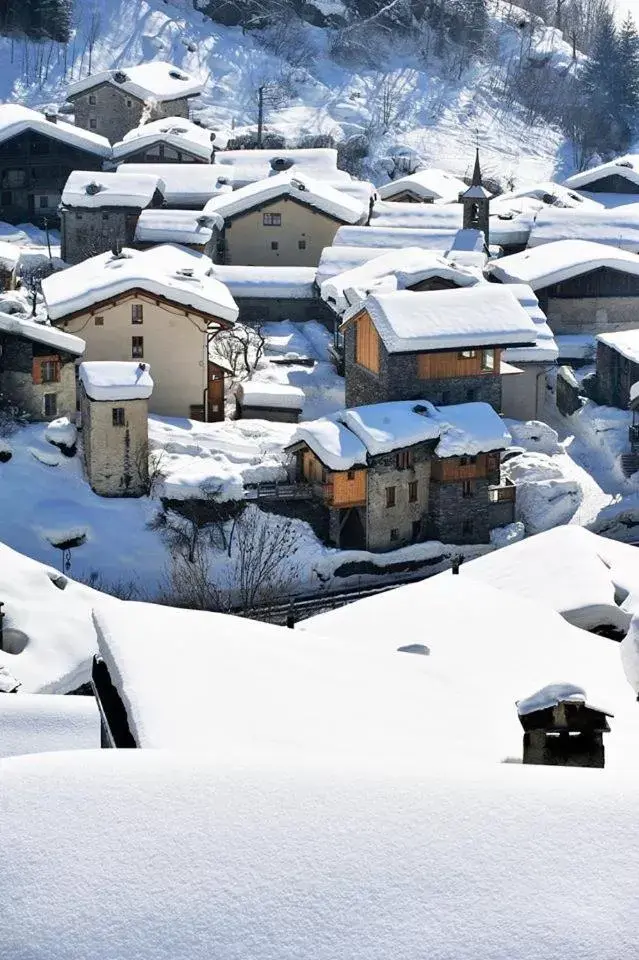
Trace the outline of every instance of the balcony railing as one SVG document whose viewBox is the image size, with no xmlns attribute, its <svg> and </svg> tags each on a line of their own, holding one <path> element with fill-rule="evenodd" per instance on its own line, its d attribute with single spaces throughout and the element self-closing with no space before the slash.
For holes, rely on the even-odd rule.
<svg viewBox="0 0 639 960">
<path fill-rule="evenodd" d="M 502 484 L 490 486 L 488 491 L 489 497 L 489 501 L 492 503 L 503 502 L 515 502 L 516 498 L 516 486 L 511 480 L 506 480 L 501 483 Z"/>
<path fill-rule="evenodd" d="M 629 428 L 629 441 L 631 446 L 635 446 L 639 445 L 639 424 L 632 424 Z"/>
</svg>

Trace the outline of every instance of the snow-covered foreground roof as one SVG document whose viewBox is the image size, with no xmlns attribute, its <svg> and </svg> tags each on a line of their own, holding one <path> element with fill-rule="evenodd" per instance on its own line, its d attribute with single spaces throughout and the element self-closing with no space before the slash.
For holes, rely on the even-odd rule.
<svg viewBox="0 0 639 960">
<path fill-rule="evenodd" d="M 67 89 L 67 95 L 69 99 L 104 83 L 108 83 L 119 89 L 144 101 L 148 100 L 161 102 L 197 96 L 202 92 L 203 84 L 193 76 L 169 63 L 159 60 L 156 60 L 134 66 L 99 72 L 70 84 Z"/>
<path fill-rule="evenodd" d="M 212 275 L 225 284 L 234 298 L 303 299 L 315 299 L 316 295 L 315 283 L 316 271 L 315 267 L 254 266 L 214 264 Z"/>
<path fill-rule="evenodd" d="M 604 267 L 620 272 L 639 275 L 639 257 L 625 250 L 612 248 L 606 244 L 583 240 L 570 240 L 566 239 L 543 245 L 492 261 L 487 266 L 486 271 L 504 283 L 524 283 L 537 290 L 589 272 Z"/>
<path fill-rule="evenodd" d="M 451 290 L 418 292 L 404 291 L 370 295 L 361 306 L 370 316 L 387 350 L 392 353 L 535 343 L 535 326 L 530 316 L 507 287 L 494 284 L 477 284 L 473 286 Z M 361 308 L 357 305 L 347 316 L 346 322 Z"/>
<path fill-rule="evenodd" d="M 121 163 L 118 167 L 118 172 L 129 172 L 156 176 L 160 178 L 164 185 L 163 193 L 167 204 L 171 206 L 197 206 L 200 210 L 215 195 L 232 192 L 232 187 L 223 177 L 223 172 L 213 165 L 188 163 L 128 164 Z"/>
<path fill-rule="evenodd" d="M 478 402 L 438 407 L 427 401 L 411 400 L 374 404 L 343 410 L 331 417 L 326 417 L 300 424 L 292 438 L 291 445 L 304 441 L 328 469 L 342 471 L 366 464 L 369 456 L 373 457 L 430 440 L 437 440 L 435 451 L 439 457 L 470 455 L 504 449 L 510 445 L 511 437 L 503 421 L 489 404 Z"/>
<path fill-rule="evenodd" d="M 106 943 L 112 955 L 125 960 L 209 960 L 212 955 L 268 960 L 400 957 L 404 960 L 482 957 L 488 960 L 524 960 L 557 952 L 585 960 L 633 960 L 636 953 L 636 861 L 638 787 L 633 775 L 602 776 L 600 771 L 499 766 L 487 771 L 454 769 L 390 776 L 378 766 L 364 771 L 306 765 L 290 770 L 267 756 L 233 764 L 162 751 L 98 750 L 5 760 L 1 767 L 4 813 L 0 827 L 5 890 L 3 944 L 8 956 L 27 956 L 24 945 L 33 943 L 47 960 L 102 960 Z"/>
<path fill-rule="evenodd" d="M 623 606 L 623 599 L 627 593 L 639 594 L 639 551 L 634 547 L 598 536 L 576 525 L 559 527 L 526 539 L 507 548 L 466 563 L 460 568 L 463 575 L 537 602 L 562 614 L 569 622 L 586 629 L 606 624 L 625 631 L 629 627 L 631 615 Z"/>
<path fill-rule="evenodd" d="M 112 159 L 117 162 L 123 157 L 139 151 L 159 142 L 169 145 L 178 151 L 182 150 L 200 158 L 208 163 L 211 159 L 213 144 L 210 131 L 184 118 L 176 117 L 158 119 L 141 125 L 127 132 L 122 140 L 114 144 L 112 150 Z"/>
<path fill-rule="evenodd" d="M 239 384 L 236 390 L 237 399 L 244 407 L 279 408 L 302 411 L 305 395 L 302 389 L 288 385 L 247 381 Z"/>
<path fill-rule="evenodd" d="M 578 240 L 595 242 L 639 253 L 639 204 L 630 204 L 613 210 L 578 210 L 547 208 L 539 212 L 532 227 L 529 244 L 532 248 L 555 241 L 566 240 Z"/>
<path fill-rule="evenodd" d="M 0 303 L 0 332 L 25 338 L 30 340 L 76 356 L 81 356 L 84 352 L 86 344 L 81 338 L 65 332 L 45 323 L 41 323 L 27 317 L 16 314 L 2 313 L 2 303 Z"/>
<path fill-rule="evenodd" d="M 152 395 L 153 385 L 149 364 L 133 361 L 91 361 L 80 364 L 79 377 L 88 396 L 95 401 L 106 401 L 146 399 Z"/>
<path fill-rule="evenodd" d="M 14 696 L 0 695 L 0 757 L 64 750 L 86 750 L 100 747 L 100 719 L 95 699 L 90 696 L 70 696 L 20 693 Z"/>
<path fill-rule="evenodd" d="M 204 255 L 176 245 L 163 245 L 140 251 L 124 248 L 118 257 L 110 252 L 99 255 L 51 276 L 42 281 L 42 291 L 50 318 L 56 320 L 136 288 L 162 296 L 169 300 L 198 310 L 207 315 L 232 323 L 237 319 L 238 309 L 229 291 L 220 281 L 209 275 L 212 265 L 211 260 Z"/>
<path fill-rule="evenodd" d="M 630 330 L 602 334 L 598 335 L 596 339 L 600 342 L 613 349 L 633 363 L 639 363 L 639 329 L 634 329 Z"/>
<path fill-rule="evenodd" d="M 214 227 L 221 228 L 224 222 L 215 215 L 207 216 L 192 210 L 158 209 L 142 210 L 136 226 L 135 237 L 136 242 L 161 244 L 169 243 L 204 246 L 211 240 Z"/>
<path fill-rule="evenodd" d="M 32 131 L 65 143 L 71 146 L 101 157 L 109 157 L 111 153 L 111 145 L 107 139 L 91 131 L 88 131 L 59 120 L 55 122 L 46 119 L 44 115 L 21 105 L 4 103 L 0 107 L 0 142 L 4 142 L 27 131 Z"/>
<path fill-rule="evenodd" d="M 405 289 L 435 277 L 450 281 L 460 286 L 470 286 L 482 281 L 482 275 L 477 271 L 457 265 L 434 251 L 408 247 L 400 250 L 392 250 L 349 270 L 343 272 L 323 282 L 321 288 L 321 296 L 339 315 L 363 300 L 373 291 L 386 292 Z"/>
<path fill-rule="evenodd" d="M 378 187 L 379 196 L 384 200 L 402 193 L 408 191 L 424 200 L 432 200 L 444 203 L 452 203 L 457 201 L 460 193 L 466 192 L 467 186 L 462 180 L 443 170 L 436 168 L 428 168 L 400 178 Z"/>
<path fill-rule="evenodd" d="M 74 171 L 69 175 L 62 193 L 62 203 L 66 206 L 92 209 L 106 207 L 130 207 L 143 210 L 151 203 L 157 191 L 163 192 L 163 182 L 156 176 L 123 170 L 115 172 Z"/>
<path fill-rule="evenodd" d="M 627 154 L 568 177 L 565 182 L 565 186 L 571 188 L 586 189 L 599 180 L 612 176 L 620 176 L 639 187 L 639 154 Z"/>
<path fill-rule="evenodd" d="M 325 181 L 339 181 L 348 182 L 352 179 L 349 174 L 337 168 L 337 152 L 334 148 L 282 149 L 242 150 L 230 150 L 218 151 L 214 158 L 214 166 L 230 168 L 228 172 L 236 186 L 242 186 L 277 174 L 285 169 L 294 176 L 298 174 Z"/>
<path fill-rule="evenodd" d="M 342 222 L 353 224 L 361 222 L 367 214 L 367 208 L 361 203 L 322 181 L 299 174 L 294 175 L 287 173 L 257 181 L 227 194 L 222 194 L 214 197 L 204 206 L 204 213 L 215 213 L 227 220 L 242 214 L 265 203 L 282 198 L 288 198 L 321 211 Z"/>
</svg>

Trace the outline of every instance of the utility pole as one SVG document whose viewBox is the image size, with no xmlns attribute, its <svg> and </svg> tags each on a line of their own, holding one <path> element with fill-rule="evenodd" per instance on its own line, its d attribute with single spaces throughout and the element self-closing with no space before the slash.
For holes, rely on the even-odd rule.
<svg viewBox="0 0 639 960">
<path fill-rule="evenodd" d="M 264 87 L 263 85 L 258 88 L 258 117 L 257 140 L 257 148 L 262 149 L 263 121 L 263 99 Z"/>
<path fill-rule="evenodd" d="M 46 235 L 47 246 L 48 250 L 48 254 L 50 262 L 52 262 L 52 255 L 51 250 L 49 230 L 48 223 L 48 219 L 44 217 L 43 223 Z"/>
</svg>

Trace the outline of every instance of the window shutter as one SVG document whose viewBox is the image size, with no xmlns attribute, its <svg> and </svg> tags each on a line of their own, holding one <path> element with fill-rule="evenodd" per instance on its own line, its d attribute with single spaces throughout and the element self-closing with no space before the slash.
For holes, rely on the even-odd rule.
<svg viewBox="0 0 639 960">
<path fill-rule="evenodd" d="M 33 358 L 32 367 L 32 379 L 34 384 L 42 384 L 41 366 L 41 362 L 39 358 Z"/>
</svg>

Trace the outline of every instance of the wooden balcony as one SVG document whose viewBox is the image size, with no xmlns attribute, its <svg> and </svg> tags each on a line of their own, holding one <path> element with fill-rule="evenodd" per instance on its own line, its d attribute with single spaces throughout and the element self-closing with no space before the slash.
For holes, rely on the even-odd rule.
<svg viewBox="0 0 639 960">
<path fill-rule="evenodd" d="M 511 481 L 506 478 L 501 484 L 490 486 L 488 491 L 490 503 L 509 502 L 515 502 L 516 498 L 516 485 Z"/>
</svg>

